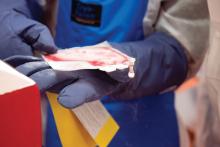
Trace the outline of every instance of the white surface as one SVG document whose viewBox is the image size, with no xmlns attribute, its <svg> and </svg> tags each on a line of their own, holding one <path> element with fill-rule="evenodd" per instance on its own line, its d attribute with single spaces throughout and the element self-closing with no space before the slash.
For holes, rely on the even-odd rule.
<svg viewBox="0 0 220 147">
<path fill-rule="evenodd" d="M 19 89 L 23 89 L 23 88 L 31 86 L 35 84 L 34 81 L 33 81 L 27 77 L 18 72 L 14 69 L 2 61 L 0 59 L 0 95 L 14 91 Z"/>
<path fill-rule="evenodd" d="M 112 72 L 116 70 L 116 69 L 121 70 L 129 68 L 129 71 L 128 76 L 132 79 L 135 75 L 133 67 L 135 63 L 135 58 L 130 57 L 123 53 L 109 46 L 104 46 L 98 45 L 96 46 L 92 46 L 72 48 L 67 49 L 59 51 L 58 53 L 47 56 L 43 56 L 44 60 L 54 69 L 56 70 L 67 71 L 72 71 L 86 69 L 98 69 L 107 72 Z M 94 62 L 101 63 L 100 65 L 91 63 Z"/>
</svg>

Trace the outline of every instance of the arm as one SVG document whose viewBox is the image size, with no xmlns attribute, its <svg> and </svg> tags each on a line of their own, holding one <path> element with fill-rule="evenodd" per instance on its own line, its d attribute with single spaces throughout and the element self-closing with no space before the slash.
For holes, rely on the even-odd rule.
<svg viewBox="0 0 220 147">
<path fill-rule="evenodd" d="M 150 35 L 145 39 L 141 41 L 127 43 L 117 44 L 110 44 L 115 48 L 135 58 L 136 58 L 135 67 L 134 66 L 135 73 L 135 77 L 126 84 L 125 88 L 118 91 L 115 96 L 117 97 L 132 98 L 155 94 L 159 93 L 165 90 L 172 90 L 179 86 L 186 78 L 188 66 L 187 63 L 187 59 L 184 52 L 184 49 L 178 41 L 171 36 L 164 33 L 158 32 Z M 111 76 L 115 79 L 121 79 L 119 74 L 114 74 Z"/>
<path fill-rule="evenodd" d="M 195 74 L 203 60 L 207 48 L 209 32 L 207 3 L 206 0 L 198 0 L 194 1 L 186 0 L 182 1 L 164 0 L 151 0 L 148 5 L 148 11 L 144 19 L 144 27 L 146 39 L 142 41 L 112 45 L 119 50 L 130 50 L 135 56 L 137 58 L 136 69 L 137 74 L 135 82 L 130 89 L 135 89 L 138 96 L 143 91 L 147 94 L 158 93 L 166 89 L 173 89 L 177 87 L 188 78 Z"/>
<path fill-rule="evenodd" d="M 158 31 L 164 32 L 173 36 L 177 40 L 181 43 L 184 48 L 184 51 L 187 57 L 189 69 L 188 68 L 187 78 L 193 77 L 198 70 L 204 58 L 204 56 L 208 47 L 209 37 L 209 15 L 208 8 L 206 0 L 192 0 L 194 1 L 188 0 L 179 1 L 169 0 L 164 0 L 161 3 L 161 10 L 157 19 L 155 23 L 155 30 Z"/>
</svg>

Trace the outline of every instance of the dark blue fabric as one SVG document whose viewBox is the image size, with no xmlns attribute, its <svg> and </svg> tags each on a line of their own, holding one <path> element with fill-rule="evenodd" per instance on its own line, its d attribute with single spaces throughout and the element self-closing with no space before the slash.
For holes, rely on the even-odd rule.
<svg viewBox="0 0 220 147">
<path fill-rule="evenodd" d="M 150 96 L 142 98 L 142 99 L 124 102 L 119 102 L 113 101 L 109 102 L 107 98 L 102 101 L 107 109 L 118 123 L 120 127 L 120 129 L 108 147 L 179 147 L 179 141 L 177 121 L 176 115 L 174 107 L 174 92 L 170 92 L 162 95 Z"/>
<path fill-rule="evenodd" d="M 59 136 L 58 132 L 56 128 L 56 124 L 54 118 L 53 113 L 49 104 L 48 103 L 47 116 L 48 116 L 47 119 L 46 134 L 46 140 L 45 147 L 62 147 L 62 146 Z"/>
</svg>

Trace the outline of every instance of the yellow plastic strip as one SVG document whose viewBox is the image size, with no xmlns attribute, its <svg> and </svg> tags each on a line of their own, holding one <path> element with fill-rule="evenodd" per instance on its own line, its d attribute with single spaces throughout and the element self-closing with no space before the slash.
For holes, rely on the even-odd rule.
<svg viewBox="0 0 220 147">
<path fill-rule="evenodd" d="M 112 117 L 109 117 L 107 121 L 104 125 L 103 127 L 98 134 L 95 139 L 96 143 L 101 147 L 106 147 L 110 142 L 115 135 L 119 129 L 119 126 L 118 125 Z"/>
<path fill-rule="evenodd" d="M 96 145 L 95 141 L 94 141 L 81 124 L 77 118 L 72 112 L 72 111 L 61 106 L 57 101 L 57 95 L 52 93 L 47 93 L 48 97 L 53 113 L 57 127 L 58 132 L 60 137 L 61 142 L 63 147 L 95 147 Z"/>
<path fill-rule="evenodd" d="M 113 118 L 109 115 L 109 117 L 106 122 L 100 130 L 95 138 L 93 139 L 85 129 L 80 122 L 76 116 L 72 111 L 61 106 L 57 101 L 57 94 L 51 93 L 48 92 L 47 94 L 53 113 L 60 139 L 63 147 L 94 147 L 98 145 L 100 147 L 105 147 L 108 145 L 119 129 L 118 125 Z"/>
</svg>

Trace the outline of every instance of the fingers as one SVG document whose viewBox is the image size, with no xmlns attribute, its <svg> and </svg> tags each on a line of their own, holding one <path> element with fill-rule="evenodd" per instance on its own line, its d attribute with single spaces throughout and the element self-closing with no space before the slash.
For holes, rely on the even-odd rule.
<svg viewBox="0 0 220 147">
<path fill-rule="evenodd" d="M 29 56 L 33 55 L 32 48 L 32 47 L 21 40 L 21 38 L 20 38 L 14 34 L 11 34 L 13 33 L 7 31 L 3 32 L 2 28 L 0 28 L 0 38 L 1 36 L 0 43 L 1 45 L 0 50 L 1 54 L 0 55 L 0 59 L 4 59 L 11 56 L 16 55 L 25 55 Z"/>
<path fill-rule="evenodd" d="M 30 56 L 18 55 L 14 55 L 16 56 L 7 57 L 9 58 L 4 59 L 5 62 L 14 67 L 16 67 L 25 63 L 39 61 L 43 60 L 41 59 L 36 57 Z"/>
<path fill-rule="evenodd" d="M 31 75 L 30 74 L 30 78 L 34 80 L 37 84 L 38 85 L 41 92 L 44 92 L 49 89 L 54 90 L 53 87 L 57 85 L 61 88 L 65 87 L 66 85 L 78 79 L 70 72 L 56 71 L 55 71 L 52 69 L 43 69 L 45 70 L 37 71 Z"/>
<path fill-rule="evenodd" d="M 59 103 L 65 107 L 70 108 L 74 108 L 80 105 L 89 101 L 99 99 L 101 98 L 99 94 L 96 90 L 94 86 L 96 86 L 87 81 L 81 79 L 74 83 L 65 87 L 59 94 L 58 99 Z"/>
<path fill-rule="evenodd" d="M 69 85 L 63 88 L 59 95 L 58 99 L 59 103 L 65 107 L 70 108 L 74 108 L 84 103 L 100 99 L 105 96 L 113 92 L 118 87 L 118 83 L 115 81 L 114 81 L 103 72 L 99 72 L 88 70 L 84 71 L 81 71 L 82 74 L 78 74 L 80 75 L 80 79 Z"/>
<path fill-rule="evenodd" d="M 12 10 L 4 13 L 0 15 L 1 19 L 0 36 L 1 38 L 0 43 L 1 45 L 0 52 L 1 50 L 0 59 L 8 58 L 7 57 L 15 55 L 33 55 L 33 50 L 37 50 L 44 53 L 54 53 L 58 50 L 55 44 L 52 36 L 50 32 L 46 26 L 25 16 L 25 15 L 14 10 Z"/>
<path fill-rule="evenodd" d="M 57 51 L 57 47 L 56 47 L 52 36 L 50 32 L 46 26 L 36 22 L 36 24 L 30 26 L 25 29 L 21 34 L 22 38 L 36 50 L 38 50 L 42 52 L 49 53 L 56 53 Z"/>
<path fill-rule="evenodd" d="M 57 50 L 57 48 L 55 44 L 52 36 L 48 28 L 44 25 L 38 22 L 28 18 L 25 16 L 17 12 L 13 12 L 13 16 L 12 14 L 10 18 L 11 24 L 10 22 L 11 27 L 15 33 L 16 34 L 20 36 L 24 42 L 31 46 L 33 49 L 48 53 L 55 53 Z"/>
<path fill-rule="evenodd" d="M 66 86 L 66 85 L 71 83 L 77 79 L 77 76 L 71 72 L 60 71 L 56 71 L 52 69 L 51 68 L 47 63 L 43 61 L 39 58 L 28 56 L 18 56 L 14 57 L 11 57 L 7 59 L 8 62 L 14 65 L 16 65 L 16 70 L 20 72 L 29 77 L 35 81 L 39 87 L 40 91 L 43 92 L 52 88 L 55 86 L 57 86 L 55 88 L 59 90 Z"/>
<path fill-rule="evenodd" d="M 55 53 L 57 52 L 57 48 L 55 44 L 52 36 L 50 32 L 46 26 L 39 23 L 38 23 L 34 25 L 33 25 L 23 32 L 23 37 L 26 41 L 27 43 L 31 44 L 34 49 L 42 52 L 49 53 Z"/>
<path fill-rule="evenodd" d="M 50 69 L 50 67 L 46 62 L 42 61 L 37 61 L 33 62 L 28 62 L 21 65 L 17 67 L 16 66 L 16 70 L 22 73 L 27 76 L 29 76 L 37 72 L 39 72 L 46 69 Z"/>
</svg>

